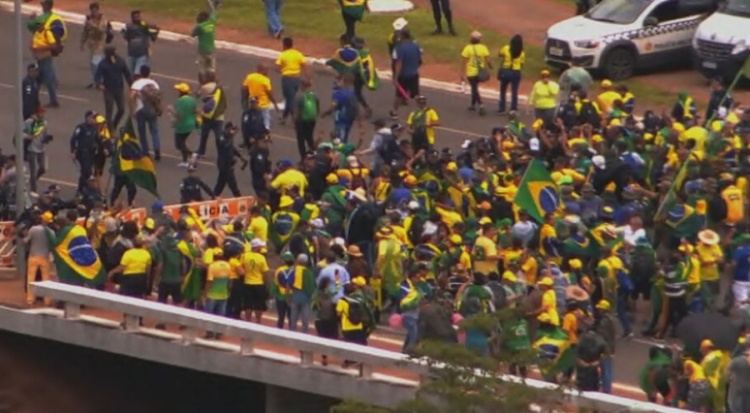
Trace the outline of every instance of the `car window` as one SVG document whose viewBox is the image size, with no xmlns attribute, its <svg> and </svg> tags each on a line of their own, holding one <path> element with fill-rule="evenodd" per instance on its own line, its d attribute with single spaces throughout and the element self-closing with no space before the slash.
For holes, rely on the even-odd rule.
<svg viewBox="0 0 750 413">
<path fill-rule="evenodd" d="M 701 14 L 708 14 L 712 13 L 717 10 L 718 6 L 717 2 L 713 0 L 680 0 L 679 13 L 681 17 L 686 17 L 693 16 Z"/>
<path fill-rule="evenodd" d="M 604 0 L 585 15 L 585 17 L 592 20 L 618 24 L 630 24 L 636 21 L 647 8 L 651 4 L 651 0 Z"/>
<path fill-rule="evenodd" d="M 741 17 L 750 17 L 750 0 L 730 0 L 726 6 L 723 12 L 727 14 L 733 15 Z"/>
<path fill-rule="evenodd" d="M 649 17 L 655 17 L 659 23 L 671 21 L 680 18 L 679 8 L 679 4 L 677 0 L 670 0 L 662 3 L 657 6 L 649 13 Z"/>
</svg>

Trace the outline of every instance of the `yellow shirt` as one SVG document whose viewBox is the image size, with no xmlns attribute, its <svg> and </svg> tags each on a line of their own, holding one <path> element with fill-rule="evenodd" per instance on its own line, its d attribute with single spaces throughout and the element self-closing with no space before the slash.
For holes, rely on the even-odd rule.
<svg viewBox="0 0 750 413">
<path fill-rule="evenodd" d="M 264 285 L 265 282 L 264 277 L 265 273 L 270 270 L 266 259 L 262 254 L 255 252 L 250 252 L 242 255 L 242 264 L 245 272 L 244 283 L 247 285 Z"/>
<path fill-rule="evenodd" d="M 124 267 L 123 271 L 123 275 L 142 275 L 146 274 L 152 262 L 151 254 L 145 248 L 131 248 L 124 253 L 119 264 Z"/>
<path fill-rule="evenodd" d="M 218 251 L 218 252 L 222 252 L 222 248 L 218 247 L 214 247 L 216 248 L 210 248 L 205 251 L 202 256 L 201 260 L 205 265 L 209 265 L 214 262 L 214 253 Z"/>
<path fill-rule="evenodd" d="M 532 285 L 536 284 L 538 271 L 538 263 L 536 259 L 532 256 L 528 256 L 522 264 L 520 268 L 524 273 L 526 280 L 527 285 Z"/>
<path fill-rule="evenodd" d="M 295 49 L 287 49 L 280 54 L 275 63 L 279 69 L 282 76 L 299 76 L 305 63 L 305 58 L 302 53 Z"/>
<path fill-rule="evenodd" d="M 249 223 L 248 227 L 248 231 L 252 232 L 253 236 L 264 241 L 268 241 L 268 228 L 269 224 L 265 217 L 261 216 L 257 216 L 252 218 Z"/>
<path fill-rule="evenodd" d="M 45 29 L 35 31 L 32 37 L 32 50 L 34 51 L 35 57 L 40 57 L 47 56 L 51 54 L 51 47 L 56 44 L 56 41 L 53 34 L 50 30 L 43 30 Z"/>
<path fill-rule="evenodd" d="M 553 81 L 549 81 L 546 83 L 540 80 L 535 83 L 532 90 L 529 101 L 535 109 L 554 109 L 557 105 L 557 98 L 560 88 L 558 84 Z"/>
<path fill-rule="evenodd" d="M 295 185 L 298 189 L 299 196 L 304 196 L 306 187 L 308 184 L 307 177 L 301 172 L 295 169 L 287 169 L 271 181 L 271 187 L 284 193 L 291 190 Z"/>
<path fill-rule="evenodd" d="M 361 330 L 363 327 L 362 323 L 354 324 L 349 320 L 348 316 L 349 308 L 349 303 L 343 298 L 338 301 L 336 307 L 336 311 L 339 316 L 341 320 L 341 330 L 346 331 Z"/>
<path fill-rule="evenodd" d="M 494 242 L 489 237 L 481 236 L 475 241 L 474 250 L 480 248 L 484 250 L 484 256 L 488 258 L 497 256 L 497 248 Z M 474 260 L 474 271 L 488 276 L 491 273 L 497 273 L 497 261 L 488 259 L 484 260 Z"/>
<path fill-rule="evenodd" d="M 688 376 L 690 382 L 696 382 L 701 381 L 706 379 L 703 369 L 698 363 L 692 360 L 684 360 L 684 366 L 685 372 Z"/>
<path fill-rule="evenodd" d="M 230 279 L 234 280 L 238 278 L 242 267 L 242 263 L 239 258 L 234 257 L 236 258 L 232 258 L 228 261 L 231 267 L 231 272 Z"/>
<path fill-rule="evenodd" d="M 500 49 L 499 55 L 502 61 L 501 66 L 502 69 L 509 69 L 519 71 L 521 70 L 523 65 L 525 62 L 525 52 L 522 51 L 518 57 L 514 59 L 511 54 L 510 47 L 509 45 L 505 45 Z"/>
<path fill-rule="evenodd" d="M 435 144 L 435 134 L 434 127 L 430 126 L 438 122 L 439 122 L 439 117 L 436 111 L 430 108 L 426 108 L 424 111 L 424 118 L 425 128 L 427 139 L 429 144 Z M 417 111 L 411 112 L 407 120 L 407 123 L 410 127 L 414 125 L 414 120 L 418 113 L 421 113 L 422 109 L 418 109 Z"/>
<path fill-rule="evenodd" d="M 543 293 L 542 298 L 542 308 L 545 310 L 542 312 L 548 314 L 550 317 L 550 323 L 555 326 L 560 326 L 560 318 L 556 306 L 557 305 L 555 292 L 552 288 Z"/>
<path fill-rule="evenodd" d="M 690 262 L 691 270 L 689 275 L 688 273 L 688 284 L 692 284 L 696 285 L 700 284 L 701 278 L 701 265 L 698 257 L 694 255 L 689 258 Z"/>
<path fill-rule="evenodd" d="M 613 109 L 614 103 L 617 100 L 622 100 L 621 94 L 615 91 L 610 90 L 602 93 L 597 97 L 597 102 L 601 111 L 606 115 Z"/>
<path fill-rule="evenodd" d="M 488 48 L 482 44 L 470 44 L 465 46 L 461 54 L 461 57 L 467 60 L 465 68 L 465 73 L 466 77 L 474 77 L 478 76 L 480 68 L 485 68 L 487 59 L 490 55 Z"/>
<path fill-rule="evenodd" d="M 229 281 L 232 277 L 232 268 L 230 263 L 224 260 L 216 260 L 208 267 L 206 276 L 207 286 L 207 292 L 206 297 L 215 300 L 226 300 L 229 296 Z"/>
<path fill-rule="evenodd" d="M 460 213 L 450 210 L 444 209 L 439 207 L 435 207 L 435 211 L 440 215 L 441 219 L 446 225 L 448 228 L 452 228 L 457 223 L 462 223 L 463 219 Z"/>
<path fill-rule="evenodd" d="M 708 245 L 699 243 L 696 248 L 696 252 L 701 265 L 700 270 L 700 279 L 703 281 L 716 281 L 720 278 L 720 274 L 718 266 L 718 261 L 722 260 L 724 255 L 720 245 Z"/>
<path fill-rule="evenodd" d="M 266 76 L 259 73 L 250 73 L 245 79 L 243 83 L 243 87 L 247 88 L 249 97 L 254 97 L 258 99 L 258 108 L 262 109 L 266 109 L 271 107 L 270 95 L 272 91 L 271 80 Z"/>
<path fill-rule="evenodd" d="M 578 327 L 578 319 L 575 312 L 569 312 L 564 315 L 563 319 L 562 330 L 568 334 L 568 341 L 572 344 L 577 344 L 579 340 L 577 335 Z"/>
</svg>

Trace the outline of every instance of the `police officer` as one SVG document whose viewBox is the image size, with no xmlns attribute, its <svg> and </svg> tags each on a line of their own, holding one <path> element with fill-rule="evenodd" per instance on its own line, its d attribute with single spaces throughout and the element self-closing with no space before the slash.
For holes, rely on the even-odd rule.
<svg viewBox="0 0 750 413">
<path fill-rule="evenodd" d="M 243 146 L 250 149 L 254 143 L 268 135 L 268 131 L 265 126 L 262 112 L 258 107 L 258 101 L 257 97 L 250 97 L 250 105 L 243 111 L 241 124 L 243 139 Z"/>
<path fill-rule="evenodd" d="M 268 191 L 268 179 L 272 173 L 272 164 L 269 158 L 269 137 L 257 141 L 250 151 L 249 157 L 252 185 L 255 192 L 257 194 L 261 192 Z"/>
<path fill-rule="evenodd" d="M 204 200 L 202 195 L 204 191 L 210 199 L 215 199 L 212 189 L 196 174 L 197 167 L 191 164 L 188 168 L 188 176 L 183 179 L 180 186 L 180 203 L 200 202 Z"/>
<path fill-rule="evenodd" d="M 22 100 L 23 104 L 23 118 L 25 120 L 32 116 L 41 106 L 39 94 L 39 69 L 36 63 L 32 63 L 27 66 L 27 76 L 22 80 L 23 98 Z"/>
<path fill-rule="evenodd" d="M 78 163 L 80 173 L 78 183 L 77 194 L 80 194 L 86 186 L 89 179 L 93 174 L 94 170 L 94 160 L 99 138 L 99 131 L 96 125 L 96 118 L 97 114 L 90 110 L 85 113 L 85 121 L 76 127 L 70 141 L 70 149 L 73 160 Z"/>
<path fill-rule="evenodd" d="M 223 133 L 217 142 L 217 156 L 218 178 L 213 192 L 215 196 L 219 196 L 223 192 L 224 188 L 228 185 L 234 197 L 241 197 L 234 171 L 235 158 L 237 157 L 244 160 L 234 145 L 234 136 L 239 129 L 230 121 L 225 125 Z"/>
<path fill-rule="evenodd" d="M 99 189 L 97 179 L 93 176 L 91 176 L 88 181 L 87 185 L 80 191 L 78 201 L 85 211 L 84 216 L 94 209 L 94 206 L 98 204 L 104 204 L 105 202 L 104 198 Z"/>
<path fill-rule="evenodd" d="M 56 216 L 60 210 L 71 209 L 76 208 L 77 204 L 74 199 L 67 201 L 61 198 L 60 195 L 61 188 L 55 184 L 50 184 L 37 200 L 36 205 L 40 211 L 44 212 L 48 211 Z"/>
</svg>

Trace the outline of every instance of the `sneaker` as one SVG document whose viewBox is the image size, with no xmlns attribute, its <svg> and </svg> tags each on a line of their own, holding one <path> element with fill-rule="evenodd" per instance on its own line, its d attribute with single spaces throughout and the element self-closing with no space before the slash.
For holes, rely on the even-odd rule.
<svg viewBox="0 0 750 413">
<path fill-rule="evenodd" d="M 191 164 L 196 164 L 200 156 L 198 153 L 193 153 L 189 161 L 187 161 Z"/>
<path fill-rule="evenodd" d="M 631 339 L 634 337 L 634 333 L 632 331 L 630 332 L 626 332 L 621 336 L 621 340 L 622 339 L 626 340 Z"/>
<path fill-rule="evenodd" d="M 389 113 L 390 118 L 394 120 L 397 120 L 398 118 L 398 113 L 397 115 L 396 111 L 391 110 Z"/>
<path fill-rule="evenodd" d="M 191 165 L 190 164 L 189 162 L 180 162 L 179 164 L 178 162 L 178 167 L 183 168 L 187 168 Z"/>
</svg>

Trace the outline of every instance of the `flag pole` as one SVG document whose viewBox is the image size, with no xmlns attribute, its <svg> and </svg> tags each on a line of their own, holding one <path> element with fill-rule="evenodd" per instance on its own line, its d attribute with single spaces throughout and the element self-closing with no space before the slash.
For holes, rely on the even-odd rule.
<svg viewBox="0 0 750 413">
<path fill-rule="evenodd" d="M 21 0 L 15 0 L 14 5 L 14 11 L 16 26 L 16 80 L 16 112 L 15 116 L 16 130 L 15 148 L 16 162 L 16 219 L 20 216 L 26 208 L 26 195 L 24 165 L 24 148 L 23 127 L 24 123 L 23 114 L 23 89 L 22 87 L 24 74 L 23 63 L 23 31 L 22 4 Z M 19 232 L 16 241 L 16 274 L 26 276 L 26 266 L 25 245 Z"/>
<path fill-rule="evenodd" d="M 736 87 L 740 80 L 746 73 L 750 74 L 750 55 L 748 57 L 743 65 L 738 71 L 736 75 L 725 93 L 720 101 L 716 110 L 711 116 L 711 118 L 706 120 L 705 128 L 709 128 L 715 119 L 717 111 L 719 110 L 730 96 L 732 92 Z"/>
</svg>

